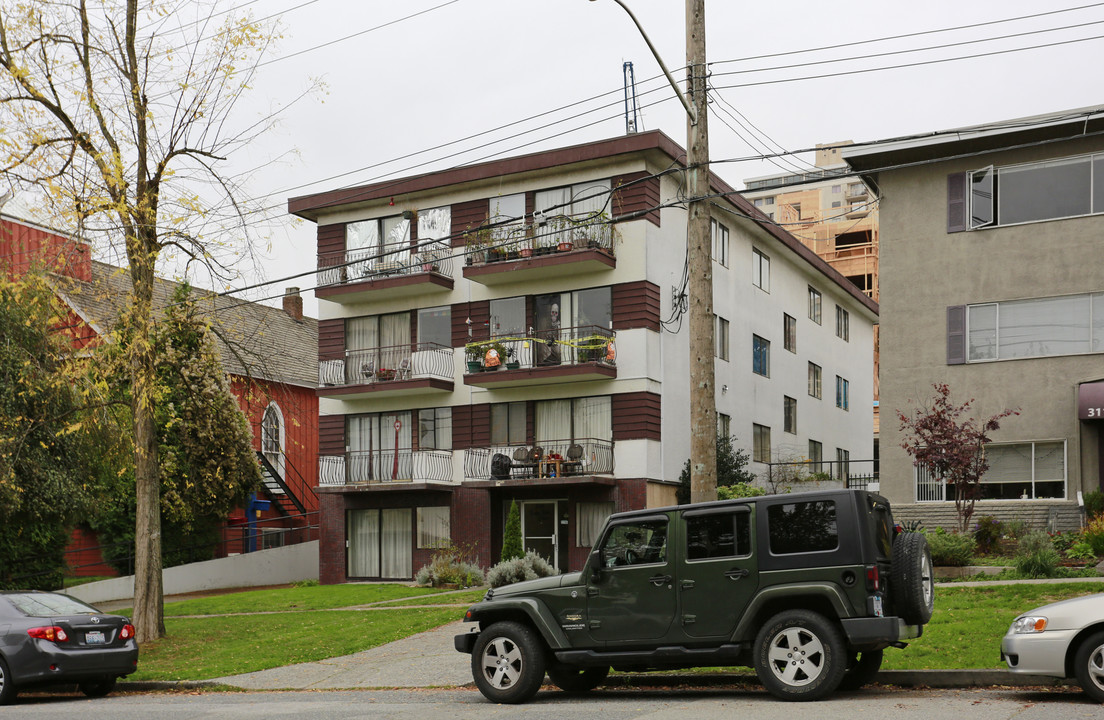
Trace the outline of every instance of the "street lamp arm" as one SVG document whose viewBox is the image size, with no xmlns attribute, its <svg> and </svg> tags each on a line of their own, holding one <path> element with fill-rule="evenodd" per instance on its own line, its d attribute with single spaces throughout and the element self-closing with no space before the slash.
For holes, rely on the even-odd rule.
<svg viewBox="0 0 1104 720">
<path fill-rule="evenodd" d="M 697 114 L 676 82 L 638 19 L 628 6 L 621 0 L 613 0 L 625 10 L 636 26 L 659 65 L 664 74 L 688 115 L 692 124 L 697 124 Z"/>
</svg>

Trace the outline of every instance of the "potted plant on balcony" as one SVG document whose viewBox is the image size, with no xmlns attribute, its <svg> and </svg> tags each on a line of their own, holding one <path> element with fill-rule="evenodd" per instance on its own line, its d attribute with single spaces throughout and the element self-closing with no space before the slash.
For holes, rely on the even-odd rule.
<svg viewBox="0 0 1104 720">
<path fill-rule="evenodd" d="M 467 373 L 474 373 L 483 371 L 482 360 L 482 351 L 481 344 L 475 343 L 470 343 L 465 346 L 467 369 Z"/>
<path fill-rule="evenodd" d="M 506 366 L 506 370 L 515 370 L 520 369 L 520 362 L 516 357 L 514 347 L 511 346 L 506 349 L 506 355 L 507 359 Z"/>
<path fill-rule="evenodd" d="M 395 370 L 393 369 L 380 367 L 376 372 L 376 380 L 381 381 L 389 381 L 395 379 Z"/>
<path fill-rule="evenodd" d="M 465 235 L 465 245 L 466 265 L 479 264 L 486 262 L 487 251 L 493 243 L 492 229 L 489 227 L 481 226 L 475 229 L 469 228 Z"/>
</svg>

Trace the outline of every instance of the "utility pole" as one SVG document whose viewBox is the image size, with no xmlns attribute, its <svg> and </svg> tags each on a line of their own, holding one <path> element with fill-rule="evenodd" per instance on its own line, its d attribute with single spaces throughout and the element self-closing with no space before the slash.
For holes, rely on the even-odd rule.
<svg viewBox="0 0 1104 720">
<path fill-rule="evenodd" d="M 704 0 L 686 0 L 686 47 L 689 96 L 693 109 L 687 123 L 688 210 L 687 251 L 689 298 L 690 421 L 691 443 L 690 501 L 694 503 L 715 500 L 717 496 L 716 455 L 717 425 L 715 390 L 713 289 L 712 281 L 711 230 L 709 167 L 705 17 Z"/>
<path fill-rule="evenodd" d="M 688 96 L 682 93 L 639 21 L 623 0 L 614 0 L 632 19 L 687 113 L 687 177 L 688 195 L 687 257 L 689 296 L 689 340 L 691 464 L 691 503 L 715 500 L 717 496 L 716 457 L 717 424 L 715 390 L 713 295 L 712 286 L 711 230 L 709 167 L 706 82 L 707 78 L 704 0 L 686 0 L 686 49 L 688 72 Z"/>
</svg>

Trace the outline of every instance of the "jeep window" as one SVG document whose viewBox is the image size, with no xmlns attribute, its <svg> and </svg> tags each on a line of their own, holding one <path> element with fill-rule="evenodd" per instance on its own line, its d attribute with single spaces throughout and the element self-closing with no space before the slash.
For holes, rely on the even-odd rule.
<svg viewBox="0 0 1104 720">
<path fill-rule="evenodd" d="M 747 556 L 751 553 L 750 530 L 750 514 L 746 509 L 738 512 L 713 513 L 702 515 L 686 516 L 687 545 L 686 554 L 687 560 L 695 560 Z"/>
<path fill-rule="evenodd" d="M 838 546 L 838 533 L 836 517 L 836 504 L 832 501 L 806 501 L 773 505 L 768 508 L 769 542 L 771 554 L 778 555 L 835 550 Z"/>
<path fill-rule="evenodd" d="M 889 508 L 881 503 L 872 500 L 872 507 L 871 518 L 875 524 L 875 530 L 877 541 L 877 549 L 882 559 L 888 559 L 892 557 L 893 532 L 893 525 Z"/>
<path fill-rule="evenodd" d="M 607 568 L 660 563 L 666 562 L 667 536 L 667 524 L 665 520 L 653 519 L 613 526 L 602 546 L 601 555 L 603 566 Z"/>
</svg>

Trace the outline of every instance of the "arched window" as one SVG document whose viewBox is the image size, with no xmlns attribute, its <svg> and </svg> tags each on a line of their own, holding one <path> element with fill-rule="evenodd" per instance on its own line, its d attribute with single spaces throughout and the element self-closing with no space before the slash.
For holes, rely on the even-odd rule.
<svg viewBox="0 0 1104 720">
<path fill-rule="evenodd" d="M 285 431 L 282 413 L 278 405 L 273 402 L 268 405 L 263 416 L 261 426 L 261 439 L 262 451 L 271 463 L 283 474 L 284 468 L 284 456 L 283 449 L 285 445 Z"/>
</svg>

